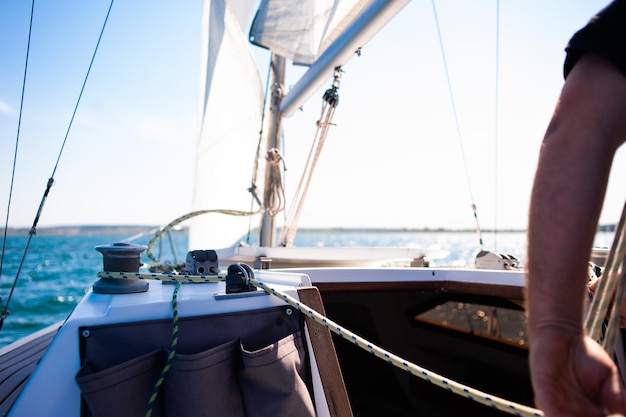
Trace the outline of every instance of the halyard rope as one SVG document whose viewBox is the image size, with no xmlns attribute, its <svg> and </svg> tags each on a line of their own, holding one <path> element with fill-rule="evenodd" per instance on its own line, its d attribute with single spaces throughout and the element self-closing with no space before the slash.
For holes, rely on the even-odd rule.
<svg viewBox="0 0 626 417">
<path fill-rule="evenodd" d="M 309 154 L 294 196 L 292 205 L 287 213 L 285 223 L 280 233 L 278 240 L 280 246 L 287 247 L 291 247 L 296 233 L 299 220 L 315 169 L 320 157 L 323 147 L 328 136 L 329 131 L 339 99 L 338 90 L 342 71 L 341 67 L 336 67 L 332 84 L 330 88 L 326 90 L 323 96 L 320 118 L 317 122 L 317 129 L 315 133 Z"/>
<path fill-rule="evenodd" d="M 308 316 L 342 338 L 397 367 L 415 376 L 455 394 L 460 395 L 489 407 L 520 417 L 543 417 L 543 412 L 534 408 L 509 401 L 483 392 L 444 377 L 410 362 L 381 348 L 348 330 L 287 294 L 250 277 L 250 284 L 261 289 L 267 293 L 276 296 Z M 153 279 L 165 282 L 190 283 L 223 281 L 224 277 L 218 276 L 162 274 L 148 274 L 121 272 L 99 272 L 97 277 L 104 278 L 127 279 Z"/>
</svg>

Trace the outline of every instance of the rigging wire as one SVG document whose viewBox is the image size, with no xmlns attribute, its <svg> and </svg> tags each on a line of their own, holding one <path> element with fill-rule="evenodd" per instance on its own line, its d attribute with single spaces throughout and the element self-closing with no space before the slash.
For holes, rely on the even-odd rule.
<svg viewBox="0 0 626 417">
<path fill-rule="evenodd" d="M 451 106 L 461 153 L 470 196 L 471 205 L 475 221 L 480 247 L 483 248 L 483 242 L 481 230 L 479 224 L 477 213 L 477 208 L 474 200 L 467 162 L 463 144 L 462 136 L 455 102 L 445 53 L 435 2 L 435 0 L 431 1 L 434 16 L 440 49 L 442 57 L 449 95 L 451 100 Z"/>
<path fill-rule="evenodd" d="M 494 177 L 494 249 L 497 250 L 498 246 L 498 211 L 499 169 L 498 159 L 499 153 L 499 65 L 500 61 L 499 56 L 500 24 L 500 0 L 496 0 L 496 25 L 495 48 L 495 122 L 494 167 L 495 174 Z"/>
<path fill-rule="evenodd" d="M 259 131 L 259 135 L 256 153 L 253 165 L 253 169 L 250 188 L 247 189 L 251 193 L 250 212 L 252 212 L 255 200 L 261 208 L 263 205 L 257 193 L 257 181 L 260 157 L 262 145 L 266 112 L 267 101 L 269 92 L 269 86 L 271 74 L 273 70 L 272 59 L 273 54 L 270 54 L 269 63 L 266 79 L 262 111 L 261 114 L 261 125 Z M 250 241 L 252 228 L 252 216 L 249 220 L 248 231 L 246 241 L 249 245 Z"/>
<path fill-rule="evenodd" d="M 2 276 L 2 272 L 8 232 L 8 224 L 10 216 L 10 212 L 14 181 L 15 179 L 15 171 L 18 151 L 24 100 L 26 80 L 27 74 L 31 39 L 35 0 L 32 0 L 29 28 L 25 60 L 22 87 L 19 111 L 16 137 L 15 146 L 9 192 L 3 237 L 2 250 L 0 254 L 0 279 Z"/>
<path fill-rule="evenodd" d="M 36 229 L 46 200 L 54 181 L 54 177 L 62 156 L 70 132 L 92 67 L 110 15 L 114 0 L 111 0 L 108 10 L 93 53 L 78 97 L 73 112 L 53 169 L 45 190 L 33 223 L 29 232 L 29 236 L 27 241 L 10 291 L 6 302 L 0 314 L 0 329 L 2 328 L 5 319 L 10 313 L 8 309 L 11 300 L 33 237 L 36 233 Z M 30 32 L 32 29 L 32 21 L 33 13 L 31 9 L 31 26 L 29 30 L 29 46 L 30 44 Z M 24 86 L 26 79 L 26 68 L 25 70 L 24 81 Z M 21 107 L 20 109 L 20 121 L 21 119 Z M 34 0 L 33 1 L 33 10 L 34 8 Z"/>
</svg>

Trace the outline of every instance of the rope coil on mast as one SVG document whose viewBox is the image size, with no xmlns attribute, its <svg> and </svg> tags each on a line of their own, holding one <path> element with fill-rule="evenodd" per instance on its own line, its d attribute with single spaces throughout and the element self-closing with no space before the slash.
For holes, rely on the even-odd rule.
<svg viewBox="0 0 626 417">
<path fill-rule="evenodd" d="M 333 80 L 330 88 L 326 90 L 323 96 L 321 112 L 320 117 L 316 123 L 317 128 L 309 155 L 301 178 L 295 194 L 294 199 L 286 218 L 285 224 L 279 236 L 279 245 L 285 247 L 292 247 L 297 228 L 298 221 L 302 211 L 313 173 L 320 156 L 321 152 L 329 131 L 335 111 L 339 101 L 339 97 L 338 92 L 342 70 L 341 67 L 336 67 L 334 73 Z"/>
<path fill-rule="evenodd" d="M 285 204 L 285 194 L 284 187 L 282 183 L 281 168 L 281 162 L 285 171 L 286 169 L 284 159 L 278 148 L 272 148 L 267 151 L 265 158 L 268 166 L 269 180 L 269 188 L 265 194 L 264 203 L 265 201 L 265 210 L 270 216 L 274 216 L 284 210 Z"/>
</svg>

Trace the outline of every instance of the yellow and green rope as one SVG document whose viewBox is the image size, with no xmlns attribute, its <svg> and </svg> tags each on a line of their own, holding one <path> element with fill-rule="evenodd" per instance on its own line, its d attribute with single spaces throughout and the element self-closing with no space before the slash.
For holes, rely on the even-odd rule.
<svg viewBox="0 0 626 417">
<path fill-rule="evenodd" d="M 178 308 L 177 295 L 181 285 L 181 281 L 177 281 L 173 292 L 172 301 L 173 319 L 172 336 L 169 353 L 165 364 L 158 379 L 157 380 L 150 395 L 147 408 L 144 417 L 151 417 L 160 389 L 168 374 L 174 357 L 176 353 L 176 349 L 178 342 Z"/>
</svg>

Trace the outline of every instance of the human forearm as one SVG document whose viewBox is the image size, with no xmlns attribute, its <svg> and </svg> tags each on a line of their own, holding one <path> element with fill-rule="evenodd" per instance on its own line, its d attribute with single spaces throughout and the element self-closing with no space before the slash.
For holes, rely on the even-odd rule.
<svg viewBox="0 0 626 417">
<path fill-rule="evenodd" d="M 547 134 L 531 198 L 530 218 L 528 234 L 528 289 L 529 325 L 531 332 L 538 326 L 555 324 L 579 327 L 581 321 L 586 277 L 586 266 L 595 233 L 604 193 L 609 164 L 601 160 L 600 153 L 588 144 L 592 139 L 583 137 L 588 133 L 572 131 L 575 127 L 567 123 L 559 123 L 560 125 Z"/>
<path fill-rule="evenodd" d="M 543 142 L 531 200 L 529 224 L 528 273 L 528 291 L 529 325 L 531 334 L 539 324 L 547 325 L 551 322 L 580 327 L 587 261 L 595 233 L 614 152 L 623 141 L 625 129 L 623 113 L 626 100 L 626 82 L 624 76 L 602 59 L 585 55 L 575 67 L 568 79 Z"/>
</svg>

